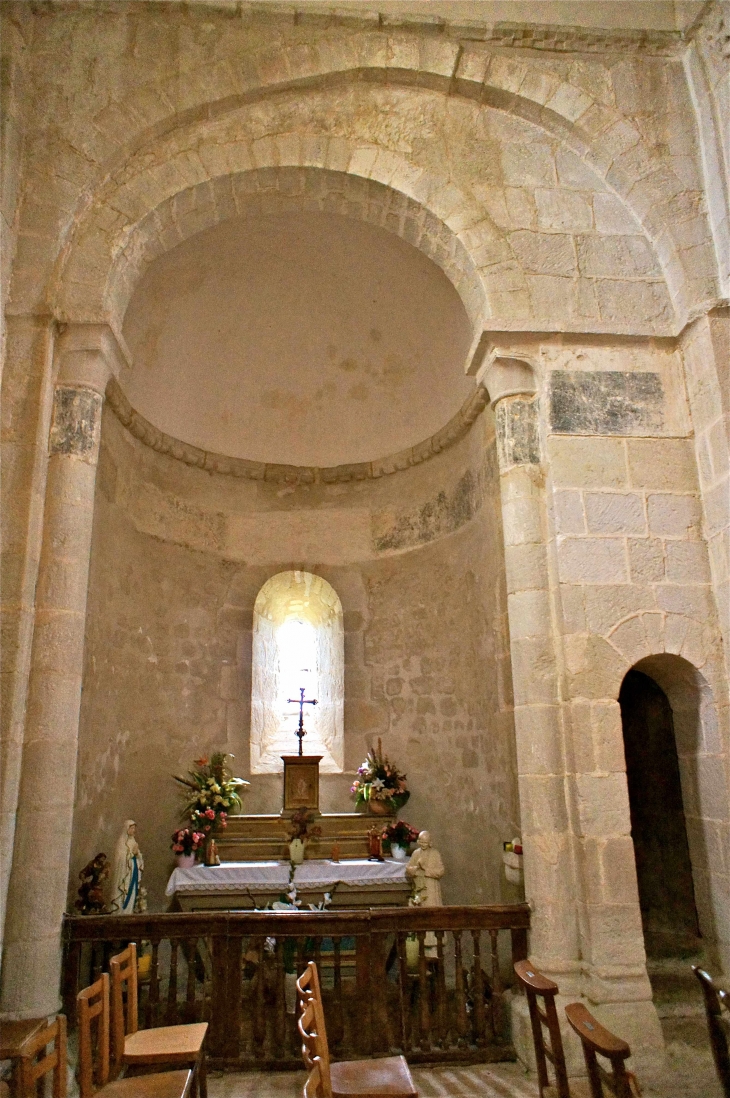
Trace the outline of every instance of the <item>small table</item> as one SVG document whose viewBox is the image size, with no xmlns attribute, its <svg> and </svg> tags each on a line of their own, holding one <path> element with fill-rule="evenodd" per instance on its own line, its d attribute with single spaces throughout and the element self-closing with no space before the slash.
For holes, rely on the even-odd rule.
<svg viewBox="0 0 730 1098">
<path fill-rule="evenodd" d="M 195 866 L 189 869 L 176 868 L 167 884 L 166 895 L 172 898 L 174 907 L 182 911 L 249 909 L 261 908 L 276 900 L 289 889 L 290 862 L 284 861 L 250 861 L 246 862 L 226 862 L 217 867 Z M 309 860 L 296 867 L 294 882 L 303 909 L 323 901 L 325 892 L 332 894 L 331 908 L 405 906 L 411 893 L 411 886 L 405 874 L 405 864 L 389 858 L 380 863 L 364 859 L 349 859 L 336 863 L 329 861 Z"/>
<path fill-rule="evenodd" d="M 11 1078 L 11 1095 L 18 1095 L 18 1084 L 16 1076 L 17 1062 L 21 1058 L 23 1045 L 47 1025 L 47 1017 L 31 1019 L 16 1021 L 0 1021 L 0 1060 L 11 1060 L 13 1064 L 13 1072 Z"/>
</svg>

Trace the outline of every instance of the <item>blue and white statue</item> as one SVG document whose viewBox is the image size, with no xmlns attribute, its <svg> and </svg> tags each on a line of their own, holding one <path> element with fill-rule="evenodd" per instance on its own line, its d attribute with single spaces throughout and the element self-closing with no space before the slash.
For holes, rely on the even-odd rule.
<svg viewBox="0 0 730 1098">
<path fill-rule="evenodd" d="M 123 831 L 116 846 L 114 864 L 111 910 L 112 914 L 131 914 L 135 912 L 141 884 L 141 875 L 145 864 L 136 838 L 136 825 L 134 820 L 126 820 Z"/>
</svg>

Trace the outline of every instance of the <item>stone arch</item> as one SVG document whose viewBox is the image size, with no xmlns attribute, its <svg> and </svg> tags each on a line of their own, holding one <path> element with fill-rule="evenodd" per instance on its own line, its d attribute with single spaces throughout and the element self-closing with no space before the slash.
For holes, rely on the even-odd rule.
<svg viewBox="0 0 730 1098">
<path fill-rule="evenodd" d="M 726 928 L 728 897 L 730 893 L 725 855 L 730 817 L 725 753 L 720 732 L 716 702 L 711 687 L 700 671 L 683 656 L 661 651 L 638 659 L 629 670 L 639 671 L 655 682 L 667 696 L 672 712 L 692 872 L 700 930 L 713 960 L 725 969 L 730 957 L 730 937 Z"/>
<path fill-rule="evenodd" d="M 222 63 L 212 80 L 209 70 L 186 73 L 186 90 L 171 96 L 175 109 L 160 119 L 150 106 L 151 86 L 140 87 L 121 103 L 109 105 L 94 120 L 101 131 L 110 137 L 110 128 L 126 117 L 135 138 L 125 148 L 143 153 L 150 142 L 203 118 L 212 120 L 245 104 L 274 97 L 281 91 L 316 88 L 354 79 L 447 92 L 515 115 L 542 127 L 573 149 L 637 217 L 656 252 L 677 311 L 686 312 L 692 297 L 680 245 L 673 240 L 673 214 L 681 182 L 647 150 L 637 129 L 614 108 L 598 103 L 586 90 L 556 76 L 550 78 L 530 64 L 530 59 L 508 60 L 468 46 L 460 52 L 456 42 L 429 40 L 427 49 L 421 37 L 370 35 L 353 36 L 359 46 L 339 38 L 336 43 L 271 51 L 251 60 L 249 79 L 231 75 Z M 429 191 L 428 207 L 439 217 L 444 204 L 453 206 L 446 223 L 458 235 L 480 226 L 469 252 L 508 250 L 492 259 L 493 273 L 519 286 L 519 268 L 483 209 L 465 210 L 459 191 L 449 179 L 428 179 L 422 170 L 388 150 L 373 147 L 354 150 L 361 163 L 348 163 L 343 170 L 382 182 L 422 201 L 412 190 Z M 87 297 L 100 276 L 103 280 L 114 216 L 110 209 L 94 210 L 100 196 L 87 197 L 84 208 L 69 222 L 70 230 L 51 283 L 58 283 L 66 266 L 58 311 L 62 319 L 109 319 L 103 316 L 77 316 L 73 306 L 83 306 L 68 289 L 78 279 L 79 297 Z M 210 175 L 188 150 L 157 171 L 179 192 L 208 181 Z M 308 147 L 299 163 L 333 168 L 343 149 L 332 150 L 330 140 L 309 136 L 300 138 Z M 300 139 L 291 133 L 261 140 L 273 148 Z M 117 233 L 112 248 L 116 255 L 125 246 Z M 257 166 L 256 152 L 249 149 L 247 167 Z M 109 162 L 104 189 L 109 186 L 115 170 Z M 130 212 L 123 212 L 120 219 L 126 236 Z M 109 159 L 120 166 L 119 144 Z M 231 174 L 238 169 L 230 165 L 216 174 Z M 98 216 L 97 232 L 89 231 L 96 212 Z M 709 292 L 709 276 L 705 274 L 703 296 Z M 156 104 L 165 91 L 158 81 Z M 156 181 L 146 180 L 147 198 Z M 145 216 L 155 204 L 153 199 L 139 216 Z M 655 170 L 643 176 L 649 163 Z M 469 225 L 456 227 L 465 217 Z"/>
<path fill-rule="evenodd" d="M 440 266 L 457 290 L 474 327 L 478 329 L 489 312 L 484 282 L 473 256 L 489 248 L 501 262 L 515 264 L 509 248 L 482 209 L 455 185 L 413 168 L 406 159 L 373 147 L 361 148 L 335 139 L 307 140 L 296 135 L 286 135 L 258 148 L 248 148 L 256 142 L 239 145 L 240 161 L 229 149 L 227 169 L 212 178 L 201 178 L 181 189 L 172 171 L 153 189 L 147 176 L 138 176 L 98 210 L 98 223 L 91 222 L 69 256 L 58 290 L 57 307 L 61 319 L 89 322 L 101 318 L 119 332 L 123 313 L 136 281 L 154 258 L 201 230 L 242 212 L 261 212 L 262 203 L 284 208 L 298 201 L 305 207 L 344 212 L 381 225 L 416 246 Z M 110 249 L 101 224 L 113 207 L 118 218 L 131 220 Z M 297 200 L 296 188 L 286 187 L 298 174 L 301 184 Z M 99 273 L 90 284 L 89 270 Z"/>
<path fill-rule="evenodd" d="M 289 661 L 283 642 L 283 632 L 294 622 L 308 629 L 307 658 L 314 666 L 307 669 L 302 685 L 315 691 L 317 702 L 305 716 L 305 727 L 310 731 L 305 744 L 307 754 L 323 754 L 321 772 L 339 773 L 344 770 L 344 641 L 343 608 L 339 597 L 329 582 L 320 576 L 297 570 L 278 573 L 264 583 L 255 601 L 253 613 L 250 761 L 252 773 L 279 773 L 282 769 L 280 754 L 296 754 L 292 718 L 284 718 L 281 702 L 288 694 L 290 675 L 286 665 Z"/>
<path fill-rule="evenodd" d="M 383 227 L 419 249 L 442 269 L 460 296 L 473 327 L 477 327 L 484 317 L 486 306 L 483 282 L 462 239 L 440 216 L 399 189 L 373 179 L 325 167 L 279 165 L 220 176 L 177 193 L 160 204 L 138 224 L 133 238 L 117 257 L 109 273 L 103 310 L 121 319 L 135 285 L 151 262 L 165 251 L 197 233 L 232 216 L 254 216 L 297 210 L 318 210 L 352 217 Z"/>
</svg>

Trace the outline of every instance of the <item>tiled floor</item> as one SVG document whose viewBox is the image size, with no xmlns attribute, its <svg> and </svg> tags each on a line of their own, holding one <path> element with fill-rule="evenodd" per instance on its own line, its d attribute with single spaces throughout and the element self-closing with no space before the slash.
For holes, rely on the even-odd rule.
<svg viewBox="0 0 730 1098">
<path fill-rule="evenodd" d="M 467 1067 L 438 1067 L 413 1070 L 414 1081 L 422 1098 L 537 1098 L 538 1092 L 534 1076 L 528 1076 L 519 1064 L 492 1064 Z M 644 1098 L 722 1098 L 709 1051 L 705 1046 L 704 1034 L 698 1028 L 697 1041 L 688 1040 L 685 1025 L 677 1041 L 667 1032 L 667 1071 L 658 1079 L 644 1080 Z M 300 1098 L 305 1077 L 303 1072 L 290 1073 L 250 1073 L 210 1077 L 209 1098 Z"/>
</svg>

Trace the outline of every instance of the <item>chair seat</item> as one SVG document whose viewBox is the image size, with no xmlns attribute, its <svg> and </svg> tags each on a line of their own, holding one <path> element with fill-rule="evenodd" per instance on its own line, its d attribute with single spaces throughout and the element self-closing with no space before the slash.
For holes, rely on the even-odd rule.
<svg viewBox="0 0 730 1098">
<path fill-rule="evenodd" d="M 119 1079 L 109 1083 L 96 1093 L 95 1098 L 186 1098 L 191 1090 L 192 1070 L 176 1070 L 173 1071 Z"/>
<path fill-rule="evenodd" d="M 130 1065 L 135 1064 L 170 1063 L 191 1064 L 198 1058 L 208 1027 L 208 1023 L 187 1024 L 141 1030 L 125 1036 L 123 1062 Z"/>
<path fill-rule="evenodd" d="M 397 1056 L 379 1059 L 337 1062 L 330 1065 L 331 1081 L 333 1098 L 352 1096 L 359 1098 L 377 1098 L 384 1095 L 406 1098 L 417 1098 L 418 1093 L 411 1076 L 405 1057 Z"/>
</svg>

